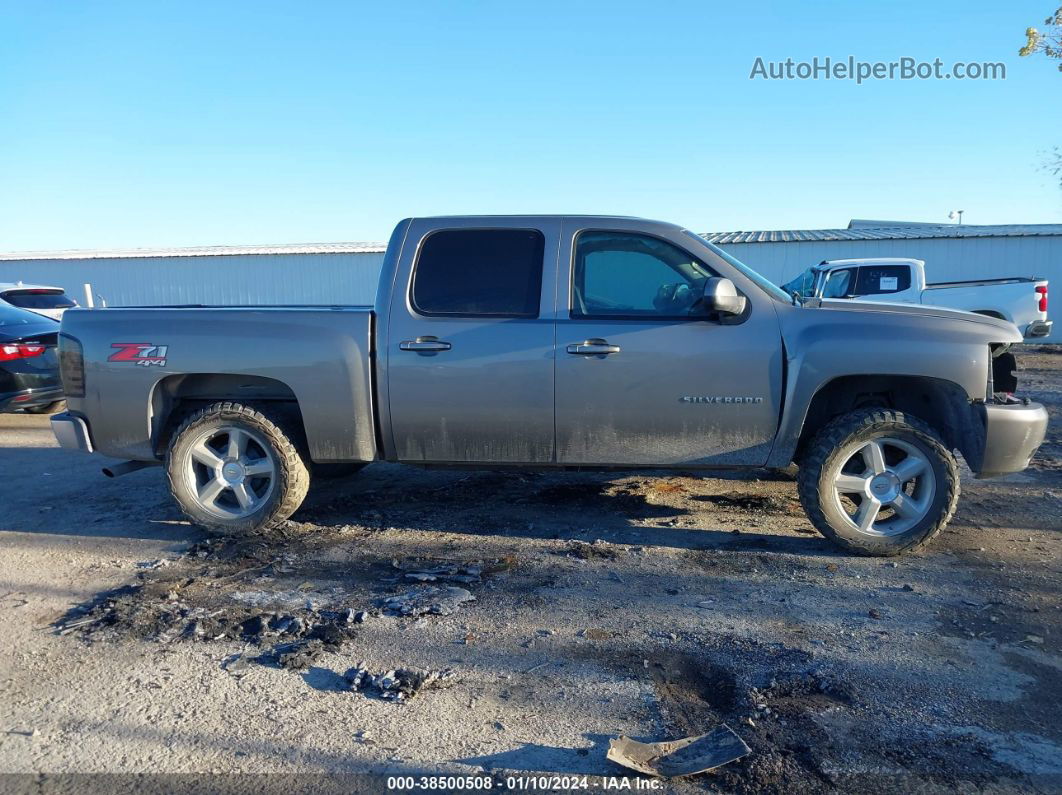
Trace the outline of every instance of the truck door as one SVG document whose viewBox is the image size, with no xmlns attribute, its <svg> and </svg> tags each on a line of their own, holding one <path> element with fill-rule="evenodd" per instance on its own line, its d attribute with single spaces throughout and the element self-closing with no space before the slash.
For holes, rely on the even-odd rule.
<svg viewBox="0 0 1062 795">
<path fill-rule="evenodd" d="M 388 415 L 394 453 L 398 460 L 412 462 L 522 463 L 551 462 L 554 456 L 554 304 L 559 220 L 531 221 L 526 228 L 512 228 L 514 223 L 455 218 L 453 228 L 439 228 L 439 222 L 413 220 L 406 236 L 388 311 L 385 347 Z"/>
<path fill-rule="evenodd" d="M 772 300 L 748 283 L 737 285 L 750 301 L 746 315 L 735 322 L 698 311 L 695 302 L 707 277 L 721 275 L 679 245 L 680 232 L 671 240 L 622 229 L 567 228 L 562 248 L 571 259 L 571 279 L 566 312 L 558 311 L 556 406 L 558 462 L 567 464 L 714 465 L 761 465 L 766 462 L 777 427 L 781 395 L 782 349 L 778 323 Z"/>
</svg>

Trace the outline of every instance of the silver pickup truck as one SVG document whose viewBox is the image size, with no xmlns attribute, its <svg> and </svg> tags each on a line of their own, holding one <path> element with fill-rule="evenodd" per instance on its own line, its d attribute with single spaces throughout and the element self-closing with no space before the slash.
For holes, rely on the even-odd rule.
<svg viewBox="0 0 1062 795">
<path fill-rule="evenodd" d="M 1038 403 L 996 401 L 994 352 L 1023 339 L 1012 323 L 970 313 L 920 305 L 816 300 L 805 305 L 703 239 L 677 225 L 620 217 L 530 216 L 417 218 L 400 221 L 388 244 L 375 306 L 70 309 L 61 321 L 60 362 L 69 411 L 51 420 L 61 446 L 126 459 L 111 475 L 147 464 L 164 464 L 174 498 L 193 523 L 228 534 L 275 527 L 297 510 L 317 469 L 385 460 L 423 466 L 618 468 L 781 468 L 797 463 L 800 497 L 813 526 L 842 547 L 861 554 L 892 555 L 921 545 L 938 533 L 955 511 L 960 488 L 955 450 L 980 477 L 1023 470 L 1045 435 L 1047 411 Z"/>
</svg>

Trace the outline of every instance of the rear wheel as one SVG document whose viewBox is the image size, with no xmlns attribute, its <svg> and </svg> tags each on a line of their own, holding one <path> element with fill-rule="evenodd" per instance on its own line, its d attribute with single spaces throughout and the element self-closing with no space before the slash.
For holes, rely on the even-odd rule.
<svg viewBox="0 0 1062 795">
<path fill-rule="evenodd" d="M 802 463 L 798 479 L 800 499 L 810 520 L 823 535 L 846 550 L 865 555 L 896 555 L 924 545 L 946 525 L 956 509 L 959 493 L 959 477 L 956 459 L 928 424 L 900 412 L 882 409 L 864 409 L 838 417 L 818 432 Z"/>
<path fill-rule="evenodd" d="M 309 485 L 309 472 L 294 441 L 295 434 L 279 416 L 270 416 L 245 404 L 226 402 L 215 404 L 196 412 L 186 419 L 174 435 L 167 454 L 166 465 L 172 494 L 185 514 L 195 523 L 209 530 L 225 534 L 241 534 L 270 529 L 291 516 L 305 498 Z"/>
</svg>

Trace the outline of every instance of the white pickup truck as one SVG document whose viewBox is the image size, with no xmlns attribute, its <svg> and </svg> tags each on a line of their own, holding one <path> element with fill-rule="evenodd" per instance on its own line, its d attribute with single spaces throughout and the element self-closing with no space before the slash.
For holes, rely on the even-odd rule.
<svg viewBox="0 0 1062 795">
<path fill-rule="evenodd" d="M 951 282 L 926 283 L 924 260 L 902 258 L 865 258 L 827 261 L 811 267 L 782 286 L 786 291 L 801 298 L 854 299 L 870 301 L 914 303 L 960 309 L 1007 320 L 1017 326 L 1025 338 L 1041 338 L 1051 333 L 1052 321 L 1047 319 L 1048 280 L 1029 277 L 1018 277 Z"/>
</svg>

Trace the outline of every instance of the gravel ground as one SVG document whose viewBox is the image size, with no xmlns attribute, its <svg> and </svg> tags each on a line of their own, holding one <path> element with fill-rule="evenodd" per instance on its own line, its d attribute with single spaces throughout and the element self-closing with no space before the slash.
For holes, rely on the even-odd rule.
<svg viewBox="0 0 1062 795">
<path fill-rule="evenodd" d="M 605 759 L 609 738 L 622 734 L 651 741 L 701 734 L 725 721 L 753 752 L 711 773 L 668 783 L 668 791 L 778 792 L 1057 791 L 1062 787 L 1062 572 L 1062 355 L 1034 350 L 1021 354 L 1023 393 L 1048 404 L 1054 417 L 1049 438 L 1030 471 L 983 483 L 966 476 L 957 518 L 927 551 L 894 560 L 845 557 L 816 535 L 800 511 L 793 478 L 775 473 L 631 473 L 430 472 L 377 464 L 352 478 L 316 483 L 306 505 L 276 538 L 217 542 L 181 521 L 156 468 L 108 481 L 98 473 L 102 459 L 60 452 L 43 417 L 0 415 L 0 768 L 3 785 L 32 792 L 44 782 L 84 788 L 87 782 L 53 774 L 299 774 L 307 778 L 267 780 L 292 792 L 312 774 L 491 774 L 502 787 L 507 775 L 554 774 L 585 776 L 591 789 L 627 772 Z M 352 688 L 348 672 L 359 667 L 376 674 L 407 668 L 447 673 L 402 701 L 386 688 Z M 392 615 L 384 599 L 431 587 L 464 589 L 471 597 L 446 614 Z"/>
</svg>

